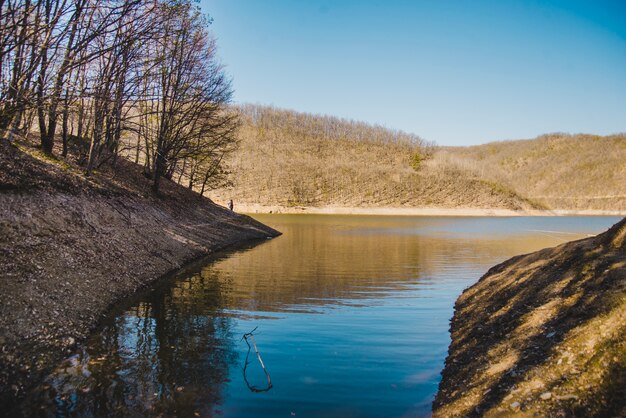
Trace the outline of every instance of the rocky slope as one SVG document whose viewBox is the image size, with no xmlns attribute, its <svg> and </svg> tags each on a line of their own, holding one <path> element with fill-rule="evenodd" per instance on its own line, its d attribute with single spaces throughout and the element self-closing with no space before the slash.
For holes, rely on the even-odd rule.
<svg viewBox="0 0 626 418">
<path fill-rule="evenodd" d="M 47 371 L 89 333 L 111 304 L 188 262 L 223 248 L 246 241 L 277 236 L 277 232 L 247 217 L 233 213 L 173 183 L 165 182 L 161 198 L 153 197 L 149 191 L 150 182 L 141 175 L 140 168 L 126 161 L 119 161 L 116 171 L 106 169 L 91 178 L 83 178 L 79 169 L 68 162 L 47 157 L 25 144 L 16 146 L 0 141 L 0 289 L 0 411 L 9 409 L 31 385 L 41 379 Z"/>
<path fill-rule="evenodd" d="M 433 405 L 435 417 L 476 416 L 626 416 L 626 218 L 603 234 L 511 259 L 493 268 L 475 285 L 465 291 L 457 301 L 451 325 L 451 345 L 437 396 Z"/>
</svg>

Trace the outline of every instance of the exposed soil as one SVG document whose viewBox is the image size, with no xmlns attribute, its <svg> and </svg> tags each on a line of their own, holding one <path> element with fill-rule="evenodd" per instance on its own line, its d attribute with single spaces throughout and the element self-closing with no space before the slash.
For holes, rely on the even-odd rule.
<svg viewBox="0 0 626 418">
<path fill-rule="evenodd" d="M 85 338 L 112 304 L 162 276 L 197 258 L 244 241 L 274 237 L 278 232 L 248 217 L 231 212 L 172 182 L 164 181 L 161 195 L 157 197 L 150 192 L 150 181 L 142 175 L 140 167 L 123 160 L 117 162 L 117 169 L 105 168 L 87 179 L 73 162 L 46 157 L 28 144 L 12 145 L 0 140 L 0 293 L 0 411 L 7 410 L 78 343 Z"/>
<path fill-rule="evenodd" d="M 435 417 L 482 416 L 588 416 L 607 417 L 626 416 L 626 218 L 603 234 L 514 258 L 494 267 L 475 285 L 466 290 L 457 301 L 451 325 L 452 341 L 439 390 L 433 405 Z"/>
<path fill-rule="evenodd" d="M 361 206 L 357 207 L 341 206 L 291 206 L 248 204 L 236 201 L 237 211 L 253 214 L 318 214 L 341 215 L 372 215 L 395 216 L 429 216 L 500 217 L 529 216 L 626 216 L 626 210 L 621 211 L 597 210 L 547 210 L 533 209 L 517 210 L 497 208 L 482 208 L 464 207 L 448 208 L 426 207 L 381 207 Z"/>
</svg>

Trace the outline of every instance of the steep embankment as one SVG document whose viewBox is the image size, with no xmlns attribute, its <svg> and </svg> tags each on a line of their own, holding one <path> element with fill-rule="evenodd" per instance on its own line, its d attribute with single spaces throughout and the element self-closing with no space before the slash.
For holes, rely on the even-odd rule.
<svg viewBox="0 0 626 418">
<path fill-rule="evenodd" d="M 470 416 L 626 416 L 626 218 L 606 232 L 597 236 L 513 258 L 493 268 L 475 285 L 465 291 L 458 299 L 451 325 L 452 341 L 438 393 L 434 403 L 434 416 L 439 417 Z"/>
<path fill-rule="evenodd" d="M 142 176 L 139 167 L 121 160 L 116 171 L 102 172 L 88 179 L 83 177 L 78 168 L 61 160 L 52 160 L 25 145 L 16 147 L 0 140 L 0 316 L 0 410 L 6 410 L 28 387 L 41 378 L 52 365 L 70 352 L 75 343 L 86 337 L 101 316 L 112 303 L 167 273 L 198 257 L 243 241 L 277 236 L 277 232 L 245 216 L 231 213 L 194 193 L 170 182 L 163 183 L 163 197 L 155 198 L 149 193 L 149 181 Z"/>
<path fill-rule="evenodd" d="M 260 106 L 245 106 L 242 111 L 244 125 L 240 131 L 240 149 L 228 158 L 228 164 L 235 175 L 231 186 L 212 191 L 210 195 L 217 201 L 226 202 L 232 198 L 236 205 L 256 205 L 286 207 L 384 207 L 407 208 L 411 207 L 468 208 L 497 208 L 519 210 L 542 208 L 496 182 L 472 176 L 453 167 L 440 170 L 425 170 L 424 162 L 432 152 L 432 146 L 414 135 L 357 122 L 330 117 L 306 114 Z"/>
<path fill-rule="evenodd" d="M 478 146 L 446 148 L 438 150 L 428 164 L 430 168 L 451 167 L 466 173 L 470 177 L 480 178 L 502 184 L 528 198 L 555 209 L 583 210 L 587 209 L 626 212 L 626 134 L 606 136 L 587 135 L 549 134 L 530 140 L 496 142 Z"/>
</svg>

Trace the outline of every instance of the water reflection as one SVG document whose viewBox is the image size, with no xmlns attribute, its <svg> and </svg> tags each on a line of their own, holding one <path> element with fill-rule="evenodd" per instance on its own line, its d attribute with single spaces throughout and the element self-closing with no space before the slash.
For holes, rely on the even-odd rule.
<svg viewBox="0 0 626 418">
<path fill-rule="evenodd" d="M 30 410 L 36 404 L 40 405 L 40 415 L 45 416 L 195 416 L 211 416 L 223 399 L 222 387 L 228 380 L 230 369 L 238 360 L 238 354 L 234 347 L 237 337 L 232 332 L 233 319 L 219 315 L 222 305 L 222 281 L 214 280 L 214 275 L 207 271 L 184 280 L 171 287 L 161 286 L 158 290 L 142 295 L 137 302 L 109 320 L 79 353 L 68 359 L 24 405 L 21 411 Z M 196 288 L 202 288 L 202 294 L 196 294 Z"/>
<path fill-rule="evenodd" d="M 508 219 L 276 216 L 259 217 L 285 234 L 281 238 L 207 261 L 128 301 L 113 312 L 83 349 L 58 368 L 18 409 L 16 415 L 67 416 L 417 416 L 428 414 L 448 345 L 448 323 L 457 294 L 484 274 L 488 267 L 513 255 L 531 251 L 606 229 L 616 218 L 516 218 Z M 266 393 L 251 393 L 246 386 L 242 371 L 248 347 L 241 337 L 256 327 L 255 340 L 272 377 L 274 388 Z M 262 368 L 252 362 L 247 373 L 252 385 L 266 383 Z"/>
</svg>

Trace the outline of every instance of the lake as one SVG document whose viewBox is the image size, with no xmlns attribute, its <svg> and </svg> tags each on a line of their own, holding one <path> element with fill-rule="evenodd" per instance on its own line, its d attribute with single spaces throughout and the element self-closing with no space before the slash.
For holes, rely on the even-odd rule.
<svg viewBox="0 0 626 418">
<path fill-rule="evenodd" d="M 84 346 L 62 364 L 21 404 L 18 414 L 49 416 L 139 416 L 370 417 L 401 417 L 428 416 L 437 389 L 449 342 L 448 328 L 456 298 L 492 266 L 513 256 L 602 232 L 621 218 L 615 217 L 532 217 L 498 218 L 295 215 L 257 215 L 257 219 L 283 232 L 281 237 L 214 256 L 181 271 L 115 307 Z M 273 385 L 268 390 L 268 380 L 252 347 L 244 375 L 248 346 L 242 335 L 254 331 L 253 339 Z"/>
</svg>

